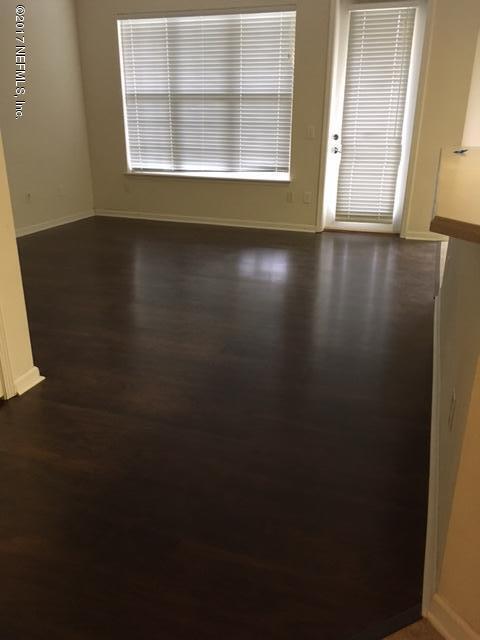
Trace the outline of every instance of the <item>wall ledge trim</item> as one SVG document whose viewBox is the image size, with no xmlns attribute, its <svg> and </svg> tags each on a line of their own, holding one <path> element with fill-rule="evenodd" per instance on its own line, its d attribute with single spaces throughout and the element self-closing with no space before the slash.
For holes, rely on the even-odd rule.
<svg viewBox="0 0 480 640">
<path fill-rule="evenodd" d="M 431 241 L 437 241 L 444 242 L 448 241 L 448 237 L 440 234 L 429 231 L 407 231 L 401 234 L 402 239 L 410 240 Z"/>
<path fill-rule="evenodd" d="M 16 391 L 18 395 L 22 395 L 36 385 L 45 380 L 45 377 L 41 375 L 38 368 L 34 366 L 29 370 L 15 380 Z"/>
<path fill-rule="evenodd" d="M 433 597 L 427 616 L 431 623 L 446 640 L 480 640 L 480 635 L 460 616 L 455 612 L 447 602 L 437 592 Z"/>
<path fill-rule="evenodd" d="M 151 221 L 184 223 L 221 226 L 288 231 L 311 233 L 316 233 L 315 225 L 263 221 L 245 220 L 226 218 L 189 216 L 144 212 L 104 209 L 95 209 L 95 216 L 147 220 Z"/>
<path fill-rule="evenodd" d="M 93 209 L 88 211 L 87 211 L 49 220 L 32 225 L 27 226 L 16 229 L 16 238 L 21 237 L 70 223 L 95 216 Z"/>
</svg>

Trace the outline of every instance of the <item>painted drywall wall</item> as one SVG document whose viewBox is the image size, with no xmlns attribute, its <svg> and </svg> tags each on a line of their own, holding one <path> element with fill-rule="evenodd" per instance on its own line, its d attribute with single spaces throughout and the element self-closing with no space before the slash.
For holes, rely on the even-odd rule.
<svg viewBox="0 0 480 640">
<path fill-rule="evenodd" d="M 480 291 L 478 284 L 480 277 L 480 245 L 451 238 L 448 249 L 444 278 L 439 300 L 440 364 L 439 447 L 438 493 L 437 562 L 439 569 L 439 583 L 436 589 L 437 593 L 432 604 L 435 616 L 443 617 L 444 624 L 455 624 L 456 616 L 480 635 L 480 582 L 478 578 L 480 574 L 480 470 L 478 463 L 480 451 Z"/>
<path fill-rule="evenodd" d="M 407 190 L 403 236 L 420 238 L 427 233 L 431 220 L 440 148 L 461 144 L 469 95 L 470 83 L 480 21 L 480 2 L 476 0 L 432 0 L 430 4 L 421 81 Z"/>
<path fill-rule="evenodd" d="M 438 533 L 437 564 L 441 567 L 444 552 L 460 454 L 469 412 L 470 399 L 480 348 L 480 291 L 478 287 L 480 276 L 480 247 L 473 243 L 450 239 L 442 287 L 439 301 L 440 307 L 440 373 L 439 440 L 439 476 Z"/>
<path fill-rule="evenodd" d="M 324 159 L 322 148 L 329 26 L 330 0 L 297 0 L 297 39 L 292 149 L 292 180 L 291 185 L 165 177 L 124 176 L 126 168 L 117 39 L 115 24 L 115 15 L 136 12 L 152 12 L 232 8 L 245 6 L 245 1 L 209 0 L 143 0 L 141 6 L 134 0 L 76 0 L 94 184 L 94 205 L 96 209 L 145 213 L 160 216 L 263 222 L 314 228 L 316 218 L 316 201 L 324 186 L 319 184 L 320 164 Z M 439 151 L 441 147 L 460 143 L 463 129 L 480 15 L 480 4 L 475 0 L 430 0 L 428 22 L 411 165 L 407 187 L 404 235 L 412 237 L 428 237 Z M 307 139 L 307 128 L 313 124 L 317 134 L 314 140 Z M 303 204 L 304 191 L 313 193 L 313 204 Z M 247 6 L 263 6 L 261 1 L 253 0 Z M 287 202 L 288 191 L 293 191 L 293 202 Z M 288 0 L 280 0 L 279 6 L 288 4 Z"/>
<path fill-rule="evenodd" d="M 42 379 L 33 363 L 28 324 L 14 228 L 11 204 L 1 134 L 0 136 L 0 361 L 2 384 L 9 397 L 18 393 L 22 393 Z"/>
<path fill-rule="evenodd" d="M 117 13 L 176 11 L 262 6 L 267 3 L 257 0 L 144 0 L 79 0 L 77 9 L 94 184 L 95 209 L 139 211 L 169 215 L 273 223 L 314 227 L 315 223 L 327 54 L 330 0 L 298 0 L 297 8 L 296 58 L 292 142 L 292 184 L 165 177 L 124 176 L 126 167 L 118 50 L 115 17 Z M 307 139 L 307 128 L 311 124 L 316 130 L 316 139 Z M 312 202 L 308 205 L 303 202 L 303 191 L 312 193 Z M 279 0 L 278 6 L 290 6 L 289 0 Z M 287 202 L 287 191 L 293 191 L 293 202 Z"/>
<path fill-rule="evenodd" d="M 461 588 L 457 598 L 457 586 L 464 584 L 464 572 L 468 583 L 471 570 L 480 557 L 469 543 L 471 522 L 466 526 L 465 518 L 472 517 L 475 523 L 475 506 L 480 504 L 480 483 L 470 473 L 471 455 L 480 457 L 480 450 L 475 434 L 469 433 L 480 426 L 478 414 L 478 399 L 480 339 L 480 292 L 478 288 L 480 273 L 480 245 L 450 238 L 439 300 L 439 317 L 437 330 L 440 335 L 438 424 L 432 428 L 438 429 L 438 467 L 437 507 L 435 535 L 429 542 L 436 545 L 437 584 L 431 585 L 432 592 L 439 591 L 463 616 L 465 611 L 461 604 L 465 599 Z M 471 76 L 469 95 L 462 141 L 462 145 L 480 145 L 480 37 L 477 37 L 476 51 Z M 471 501 L 468 516 L 465 512 L 466 494 Z M 480 539 L 480 518 L 473 530 Z M 480 600 L 480 584 L 471 592 Z M 466 477 L 462 469 L 464 457 L 467 465 Z M 467 614 L 470 600 L 467 594 Z M 458 559 L 458 553 L 467 554 Z M 468 567 L 461 566 L 467 560 Z"/>
<path fill-rule="evenodd" d="M 478 359 L 469 402 L 469 407 L 459 466 L 439 587 L 438 592 L 442 599 L 448 603 L 452 610 L 480 636 L 480 505 L 480 359 Z M 477 278 L 480 275 L 480 248 L 476 248 L 479 254 Z M 480 303 L 477 310 L 480 311 Z"/>
<path fill-rule="evenodd" d="M 23 117 L 16 119 L 15 102 L 16 7 L 19 3 L 15 0 L 3 0 L 0 4 L 0 125 L 3 131 L 5 152 L 16 229 L 28 229 L 45 222 L 79 214 L 92 209 L 92 191 L 82 85 L 79 59 L 76 20 L 73 0 L 21 0 L 25 8 L 24 29 L 26 52 L 26 76 Z"/>
<path fill-rule="evenodd" d="M 480 146 L 480 31 L 478 32 L 476 54 L 473 68 L 466 119 L 464 128 L 462 145 Z"/>
</svg>

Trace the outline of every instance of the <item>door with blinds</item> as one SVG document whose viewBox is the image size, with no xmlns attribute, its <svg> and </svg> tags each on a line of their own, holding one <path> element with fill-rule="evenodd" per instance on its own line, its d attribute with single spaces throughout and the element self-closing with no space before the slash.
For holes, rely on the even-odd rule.
<svg viewBox="0 0 480 640">
<path fill-rule="evenodd" d="M 395 230 L 398 225 L 398 216 L 403 204 L 403 192 L 413 120 L 415 66 L 413 56 L 415 52 L 414 41 L 418 10 L 417 6 L 370 5 L 367 9 L 358 4 L 349 10 L 344 41 L 344 71 L 339 89 L 342 93 L 341 116 L 337 113 L 336 131 L 332 131 L 332 145 L 331 149 L 337 160 L 335 203 L 332 213 L 332 226 L 376 230 Z"/>
</svg>

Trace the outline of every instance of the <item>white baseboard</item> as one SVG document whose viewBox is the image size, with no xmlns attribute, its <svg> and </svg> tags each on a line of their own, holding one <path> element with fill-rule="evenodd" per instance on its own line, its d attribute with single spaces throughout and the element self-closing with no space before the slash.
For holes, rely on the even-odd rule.
<svg viewBox="0 0 480 640">
<path fill-rule="evenodd" d="M 21 237 L 59 226 L 91 217 L 95 215 L 93 210 L 70 215 L 60 218 L 49 220 L 39 223 L 16 229 L 16 237 Z"/>
<path fill-rule="evenodd" d="M 38 367 L 32 367 L 31 369 L 21 376 L 15 380 L 15 387 L 18 395 L 21 395 L 44 380 L 46 379 L 42 376 L 41 376 Z"/>
<path fill-rule="evenodd" d="M 173 222 L 208 225 L 250 228 L 276 230 L 315 233 L 316 229 L 314 224 L 310 225 L 293 223 L 284 223 L 264 221 L 243 220 L 227 218 L 205 217 L 174 215 L 155 213 L 115 210 L 95 209 L 95 215 L 103 217 L 111 217 L 147 220 L 165 222 Z"/>
<path fill-rule="evenodd" d="M 426 231 L 412 231 L 400 234 L 402 238 L 408 240 L 433 241 L 447 242 L 449 237 L 434 232 Z"/>
<path fill-rule="evenodd" d="M 394 229 L 393 224 L 381 223 L 370 223 L 358 221 L 359 222 L 345 221 L 334 221 L 325 225 L 324 230 L 327 231 L 345 231 L 364 232 L 380 234 L 388 234 L 390 235 L 398 233 Z"/>
<path fill-rule="evenodd" d="M 433 597 L 430 608 L 426 616 L 431 623 L 442 636 L 447 640 L 480 640 L 480 636 L 464 619 L 460 617 L 440 595 L 436 594 Z"/>
<path fill-rule="evenodd" d="M 440 447 L 439 443 L 440 433 L 439 413 L 440 391 L 440 303 L 440 295 L 435 298 L 433 332 L 433 354 L 432 399 L 430 446 L 429 486 L 426 543 L 423 585 L 422 610 L 424 617 L 428 613 L 433 597 L 437 590 L 438 584 L 438 507 L 439 481 L 439 453 Z"/>
</svg>

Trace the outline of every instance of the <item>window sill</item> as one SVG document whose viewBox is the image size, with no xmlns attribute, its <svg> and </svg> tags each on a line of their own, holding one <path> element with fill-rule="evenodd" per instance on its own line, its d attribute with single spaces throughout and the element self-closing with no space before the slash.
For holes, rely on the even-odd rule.
<svg viewBox="0 0 480 640">
<path fill-rule="evenodd" d="M 221 180 L 246 181 L 263 182 L 288 183 L 292 182 L 290 174 L 284 173 L 273 173 L 269 174 L 260 172 L 256 173 L 252 172 L 177 172 L 155 171 L 148 171 L 133 170 L 125 172 L 126 176 L 143 176 L 179 178 L 195 178 Z"/>
</svg>

